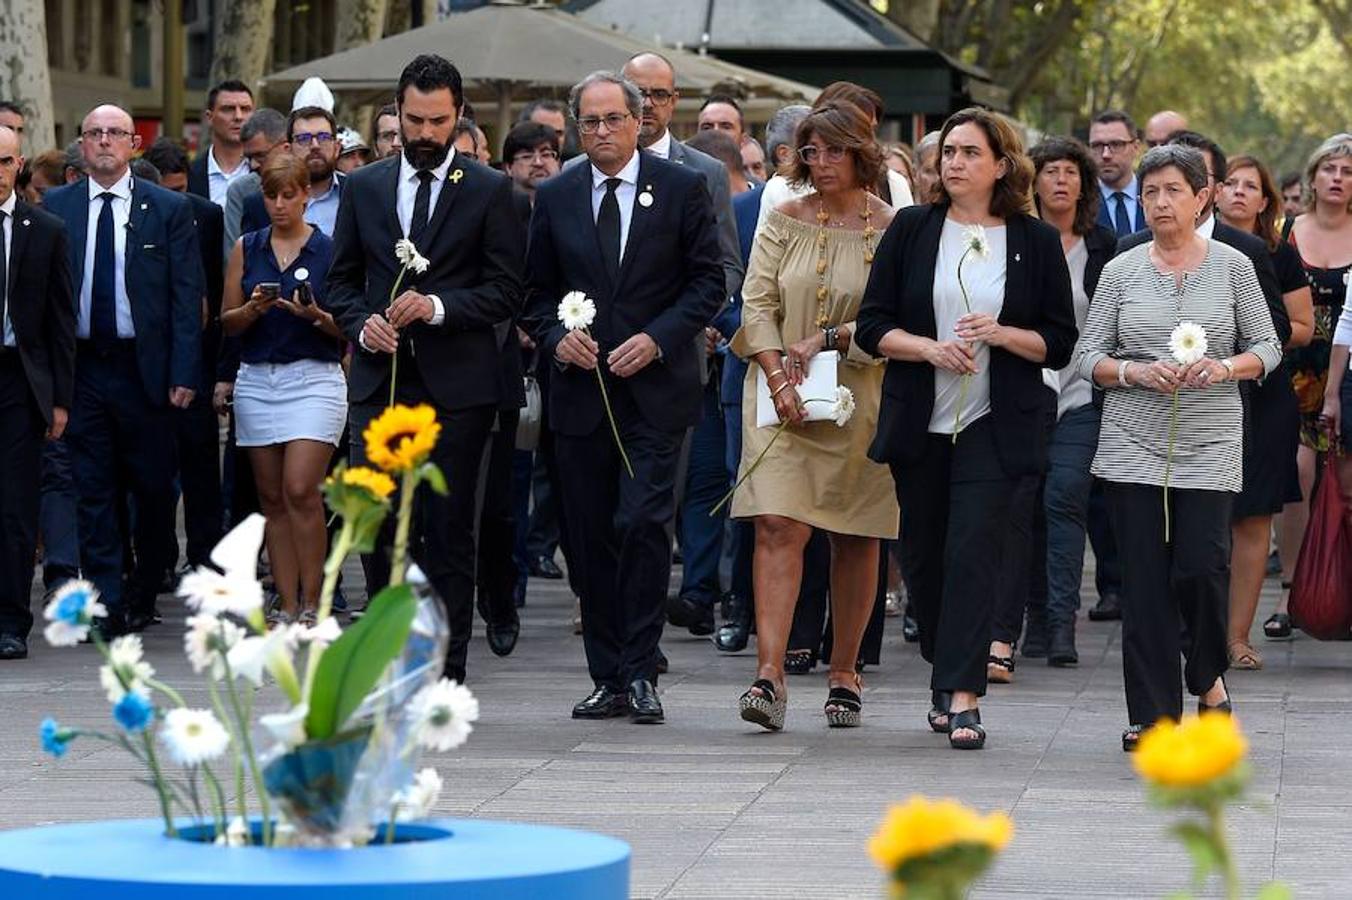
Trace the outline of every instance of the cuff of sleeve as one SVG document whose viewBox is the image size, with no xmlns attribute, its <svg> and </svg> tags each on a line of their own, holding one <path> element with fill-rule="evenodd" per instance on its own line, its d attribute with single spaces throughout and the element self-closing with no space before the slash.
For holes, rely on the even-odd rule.
<svg viewBox="0 0 1352 900">
<path fill-rule="evenodd" d="M 432 316 L 429 320 L 429 324 L 435 327 L 441 325 L 445 319 L 445 308 L 440 298 L 436 295 L 427 295 L 433 306 L 433 312 Z"/>
<path fill-rule="evenodd" d="M 365 340 L 364 327 L 358 333 L 357 343 L 361 349 L 366 352 L 372 352 Z"/>
<path fill-rule="evenodd" d="M 1085 352 L 1080 358 L 1077 365 L 1077 371 L 1080 377 L 1088 381 L 1093 385 L 1097 387 L 1094 377 L 1094 370 L 1098 362 L 1105 358 L 1107 358 L 1109 354 L 1099 351 L 1093 351 L 1089 352 Z"/>
</svg>

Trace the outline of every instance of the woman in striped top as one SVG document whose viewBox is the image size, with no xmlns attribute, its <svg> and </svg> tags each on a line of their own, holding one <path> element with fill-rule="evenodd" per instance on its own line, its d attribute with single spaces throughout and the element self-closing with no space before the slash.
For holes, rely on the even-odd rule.
<svg viewBox="0 0 1352 900">
<path fill-rule="evenodd" d="M 1138 172 L 1144 210 L 1155 239 L 1118 256 L 1106 266 L 1093 299 L 1078 350 L 1079 373 L 1107 391 L 1093 473 L 1107 482 L 1107 498 L 1123 564 L 1123 657 L 1130 727 L 1123 735 L 1123 749 L 1133 750 L 1141 731 L 1162 717 L 1180 718 L 1179 652 L 1187 652 L 1183 675 L 1190 693 L 1199 697 L 1199 710 L 1229 711 L 1230 702 L 1222 676 L 1228 665 L 1226 642 L 1231 504 L 1242 485 L 1243 414 L 1237 381 L 1263 377 L 1280 363 L 1281 348 L 1251 262 L 1240 252 L 1196 233 L 1194 225 L 1210 198 L 1206 165 L 1197 149 L 1165 144 L 1146 153 Z M 1208 355 L 1189 365 L 1176 364 L 1169 349 L 1172 330 L 1185 320 L 1205 328 Z M 1183 648 L 1178 625 L 1180 615 L 1190 639 Z M 1170 492 L 1162 494 L 1167 466 Z M 1173 524 L 1166 538 L 1165 512 Z"/>
</svg>

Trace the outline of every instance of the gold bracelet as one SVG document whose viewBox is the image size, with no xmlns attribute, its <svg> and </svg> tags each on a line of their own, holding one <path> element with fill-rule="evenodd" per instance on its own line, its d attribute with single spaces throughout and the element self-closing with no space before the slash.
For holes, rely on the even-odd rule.
<svg viewBox="0 0 1352 900">
<path fill-rule="evenodd" d="M 785 374 L 784 368 L 779 368 L 767 374 L 767 383 L 771 379 L 777 375 L 781 375 Z"/>
<path fill-rule="evenodd" d="M 786 379 L 779 387 L 770 392 L 771 400 L 778 396 L 777 395 L 790 386 L 790 382 Z"/>
</svg>

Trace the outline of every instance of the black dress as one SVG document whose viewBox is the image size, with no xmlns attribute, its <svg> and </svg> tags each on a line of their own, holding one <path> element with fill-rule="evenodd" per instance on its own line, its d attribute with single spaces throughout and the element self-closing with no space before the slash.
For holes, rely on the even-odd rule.
<svg viewBox="0 0 1352 900">
<path fill-rule="evenodd" d="M 1278 513 L 1286 503 L 1301 500 L 1296 459 L 1300 432 L 1300 412 L 1287 367 L 1284 363 L 1259 382 L 1245 382 L 1241 387 L 1245 413 L 1245 440 L 1243 464 L 1243 488 L 1233 504 L 1232 516 L 1235 520 Z M 1306 286 L 1308 281 L 1298 253 L 1289 243 L 1281 242 L 1271 255 L 1282 295 Z"/>
</svg>

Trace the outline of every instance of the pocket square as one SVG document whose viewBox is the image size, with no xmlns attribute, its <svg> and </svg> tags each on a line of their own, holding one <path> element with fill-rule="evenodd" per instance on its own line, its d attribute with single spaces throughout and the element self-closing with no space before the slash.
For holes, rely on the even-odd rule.
<svg viewBox="0 0 1352 900">
<path fill-rule="evenodd" d="M 145 250 L 152 250 L 157 249 L 157 245 L 153 243 L 149 243 L 147 244 L 143 244 L 142 249 Z"/>
</svg>

